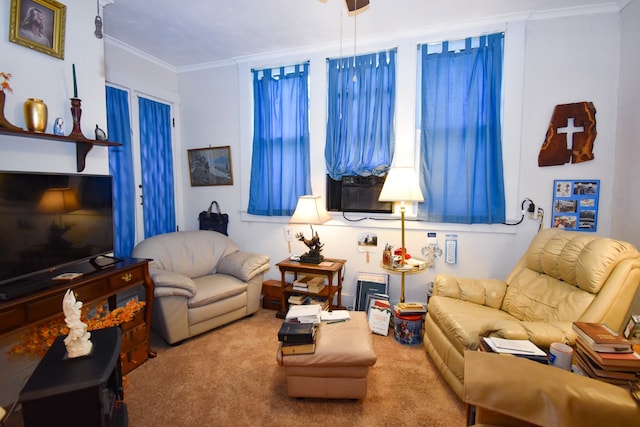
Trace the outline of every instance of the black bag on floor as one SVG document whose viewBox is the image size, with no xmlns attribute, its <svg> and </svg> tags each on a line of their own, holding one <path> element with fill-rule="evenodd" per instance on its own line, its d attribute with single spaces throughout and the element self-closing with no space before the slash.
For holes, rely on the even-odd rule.
<svg viewBox="0 0 640 427">
<path fill-rule="evenodd" d="M 222 214 L 218 205 L 217 201 L 212 201 L 207 211 L 204 211 L 199 214 L 199 225 L 200 230 L 211 230 L 216 231 L 228 236 L 227 228 L 229 219 L 227 214 Z M 212 212 L 213 207 L 215 204 L 216 212 Z"/>
</svg>

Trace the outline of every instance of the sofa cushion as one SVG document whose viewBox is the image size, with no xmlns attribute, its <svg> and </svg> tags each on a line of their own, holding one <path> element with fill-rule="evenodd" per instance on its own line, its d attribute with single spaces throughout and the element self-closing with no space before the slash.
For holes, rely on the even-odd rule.
<svg viewBox="0 0 640 427">
<path fill-rule="evenodd" d="M 506 294 L 501 309 L 520 320 L 527 321 L 543 321 L 547 322 L 560 321 L 572 321 L 579 318 L 594 300 L 594 295 L 581 289 L 549 276 L 537 273 L 525 268 L 513 277 L 507 288 Z"/>
<path fill-rule="evenodd" d="M 568 232 L 556 229 L 548 229 L 540 232 L 535 236 L 526 254 L 526 267 L 535 272 L 542 273 L 595 294 L 599 292 L 614 268 L 621 260 L 626 259 L 637 258 L 637 252 L 634 246 L 629 243 L 578 232 Z"/>
<path fill-rule="evenodd" d="M 490 323 L 499 320 L 518 320 L 506 312 L 489 307 L 451 298 L 440 296 L 433 296 L 429 301 L 428 307 L 429 315 L 439 326 L 443 332 L 461 354 L 465 348 L 476 350 L 478 348 L 480 333 L 485 323 Z"/>
<path fill-rule="evenodd" d="M 459 299 L 495 308 L 500 308 L 506 291 L 506 283 L 495 279 L 480 279 L 462 278 L 444 274 L 438 274 L 435 279 L 433 294 L 453 298 Z"/>
<path fill-rule="evenodd" d="M 183 231 L 158 235 L 145 239 L 137 245 L 133 252 L 134 257 L 153 259 L 149 266 L 181 274 L 191 278 L 201 277 L 215 272 L 220 259 L 239 250 L 236 244 L 226 236 L 220 233 L 212 231 Z"/>
<path fill-rule="evenodd" d="M 228 275 L 218 274 L 199 277 L 194 280 L 197 290 L 196 294 L 188 300 L 188 304 L 189 308 L 199 307 L 210 304 L 241 294 L 246 291 L 248 287 L 247 283 Z"/>
</svg>

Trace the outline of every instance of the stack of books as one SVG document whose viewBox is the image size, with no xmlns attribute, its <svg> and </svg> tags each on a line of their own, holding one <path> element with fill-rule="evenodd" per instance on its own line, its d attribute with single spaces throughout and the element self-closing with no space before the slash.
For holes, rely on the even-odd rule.
<svg viewBox="0 0 640 427">
<path fill-rule="evenodd" d="M 316 304 L 321 306 L 321 310 L 328 310 L 329 306 L 329 302 L 328 298 L 324 297 L 310 296 L 308 298 L 308 303 L 311 304 Z"/>
<path fill-rule="evenodd" d="M 577 335 L 576 344 L 575 361 L 578 367 L 587 376 L 626 388 L 630 388 L 630 382 L 637 382 L 640 378 L 640 355 L 635 350 L 633 344 L 621 335 L 613 331 L 604 324 L 584 322 L 573 322 L 573 328 Z"/>
<path fill-rule="evenodd" d="M 426 308 L 423 304 L 416 302 L 403 302 L 394 305 L 394 310 L 397 315 L 424 315 L 426 312 Z"/>
<path fill-rule="evenodd" d="M 318 304 L 308 304 L 304 305 L 291 305 L 289 308 L 285 317 L 285 320 L 289 322 L 310 323 L 319 324 L 321 320 L 321 316 L 322 306 Z"/>
<path fill-rule="evenodd" d="M 293 282 L 293 291 L 302 291 L 312 293 L 318 293 L 322 291 L 325 286 L 324 277 L 316 276 L 303 276 Z"/>
<path fill-rule="evenodd" d="M 290 295 L 288 299 L 289 304 L 297 305 L 301 305 L 309 303 L 309 297 L 305 295 L 295 294 L 294 295 Z"/>
<path fill-rule="evenodd" d="M 288 322 L 284 321 L 278 333 L 278 339 L 280 342 L 280 350 L 283 355 L 287 355 L 310 354 L 315 352 L 315 337 L 317 329 L 317 324 L 309 323 Z"/>
</svg>

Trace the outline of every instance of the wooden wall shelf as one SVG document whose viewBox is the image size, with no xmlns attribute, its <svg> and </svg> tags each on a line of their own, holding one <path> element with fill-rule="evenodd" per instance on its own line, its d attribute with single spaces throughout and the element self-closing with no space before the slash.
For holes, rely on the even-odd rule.
<svg viewBox="0 0 640 427">
<path fill-rule="evenodd" d="M 77 165 L 77 172 L 81 172 L 85 169 L 86 157 L 87 155 L 94 145 L 107 146 L 121 146 L 122 144 L 115 142 L 96 140 L 92 140 L 79 135 L 69 135 L 67 136 L 21 130 L 13 130 L 0 127 L 0 134 L 31 138 L 43 139 L 60 142 L 75 143 L 76 147 Z"/>
</svg>

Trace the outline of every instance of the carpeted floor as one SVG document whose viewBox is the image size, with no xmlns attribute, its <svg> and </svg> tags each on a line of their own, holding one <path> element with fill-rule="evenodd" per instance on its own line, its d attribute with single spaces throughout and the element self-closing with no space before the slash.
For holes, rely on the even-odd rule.
<svg viewBox="0 0 640 427">
<path fill-rule="evenodd" d="M 129 426 L 136 427 L 167 425 L 176 426 L 210 425 L 233 426 L 301 426 L 305 425 L 350 426 L 465 426 L 465 407 L 450 390 L 431 363 L 422 345 L 408 346 L 397 343 L 390 332 L 388 336 L 372 335 L 378 360 L 369 372 L 368 395 L 363 401 L 289 398 L 286 393 L 284 374 L 276 362 L 277 332 L 282 320 L 275 318 L 275 311 L 261 310 L 254 315 L 171 347 L 152 333 L 152 349 L 158 352 L 157 358 L 151 359 L 128 375 L 125 397 L 129 413 Z"/>
</svg>

